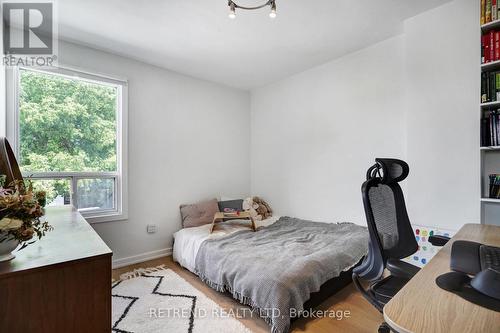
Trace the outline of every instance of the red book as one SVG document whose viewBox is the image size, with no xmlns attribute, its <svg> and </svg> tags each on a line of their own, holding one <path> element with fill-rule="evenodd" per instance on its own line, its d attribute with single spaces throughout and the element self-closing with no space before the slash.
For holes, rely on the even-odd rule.
<svg viewBox="0 0 500 333">
<path fill-rule="evenodd" d="M 490 61 L 494 61 L 495 57 L 495 50 L 494 35 L 495 35 L 494 31 L 491 31 L 489 34 L 489 46 L 490 44 L 489 57 Z"/>
<path fill-rule="evenodd" d="M 485 57 L 484 63 L 487 63 L 491 61 L 490 54 L 490 53 L 489 34 L 485 34 L 487 35 L 483 35 L 484 53 L 484 59 Z"/>
<path fill-rule="evenodd" d="M 495 31 L 494 34 L 494 59 L 495 61 L 500 60 L 500 31 Z"/>
<path fill-rule="evenodd" d="M 485 62 L 485 42 L 484 35 L 481 35 L 481 63 L 484 64 Z"/>
<path fill-rule="evenodd" d="M 497 0 L 492 0 L 492 12 L 491 17 L 492 15 L 492 21 L 496 21 L 498 19 L 497 14 L 498 14 L 497 11 L 498 9 L 497 4 Z"/>
</svg>

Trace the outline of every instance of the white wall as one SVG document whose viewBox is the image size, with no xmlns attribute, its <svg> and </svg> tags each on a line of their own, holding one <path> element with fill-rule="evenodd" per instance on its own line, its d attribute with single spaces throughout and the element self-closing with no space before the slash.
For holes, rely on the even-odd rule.
<svg viewBox="0 0 500 333">
<path fill-rule="evenodd" d="M 166 253 L 171 246 L 173 233 L 180 228 L 179 204 L 222 195 L 240 197 L 251 193 L 264 196 L 278 213 L 317 220 L 365 222 L 360 189 L 367 167 L 379 156 L 407 158 L 412 172 L 405 186 L 412 223 L 456 229 L 464 223 L 479 221 L 479 133 L 478 118 L 479 74 L 479 29 L 477 1 L 457 0 L 408 20 L 403 34 L 344 57 L 270 85 L 248 93 L 186 76 L 100 51 L 63 42 L 59 46 L 60 63 L 129 79 L 129 220 L 93 225 L 114 252 L 114 259 L 121 263 L 151 255 Z M 158 224 L 158 233 L 150 235 L 146 233 L 146 224 Z M 227 153 L 232 157 L 226 160 L 220 157 Z"/>
<path fill-rule="evenodd" d="M 251 150 L 251 191 L 268 200 L 277 213 L 318 220 L 335 221 L 351 221 L 365 225 L 360 188 L 365 176 L 366 169 L 373 164 L 376 157 L 403 157 L 404 150 L 403 76 L 403 39 L 398 36 L 344 57 L 252 92 L 251 123 L 252 127 Z"/>
<path fill-rule="evenodd" d="M 413 223 L 452 229 L 459 229 L 464 223 L 480 223 L 479 142 L 480 51 L 479 10 L 478 1 L 464 0 L 457 0 L 405 21 L 405 46 L 407 101 L 407 158 L 411 167 L 411 175 L 408 180 L 408 210 Z"/>
<path fill-rule="evenodd" d="M 61 64 L 74 66 L 90 71 L 127 78 L 129 83 L 129 220 L 94 224 L 95 229 L 114 252 L 113 260 L 123 263 L 122 259 L 153 251 L 151 255 L 162 254 L 172 246 L 172 234 L 181 227 L 178 205 L 223 195 L 230 196 L 246 196 L 249 191 L 249 104 L 249 93 L 193 78 L 135 61 L 77 45 L 61 42 L 59 46 L 59 60 Z M 146 234 L 146 224 L 158 224 L 158 233 Z M 225 160 L 224 155 L 231 157 Z"/>
<path fill-rule="evenodd" d="M 404 186 L 410 217 L 414 224 L 453 229 L 458 229 L 465 223 L 479 223 L 479 115 L 478 105 L 480 86 L 479 14 L 477 1 L 457 0 L 407 20 L 404 34 L 268 86 L 252 91 L 251 190 L 269 200 L 278 213 L 320 220 L 365 222 L 360 193 L 360 187 L 366 170 L 376 157 L 400 157 L 408 160 L 411 168 L 410 175 Z"/>
</svg>

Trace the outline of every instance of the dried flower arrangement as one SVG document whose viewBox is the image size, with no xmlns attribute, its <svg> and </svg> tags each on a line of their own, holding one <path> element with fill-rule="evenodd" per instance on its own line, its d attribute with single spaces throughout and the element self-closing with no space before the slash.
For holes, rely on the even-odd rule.
<svg viewBox="0 0 500 333">
<path fill-rule="evenodd" d="M 28 179 L 26 187 L 23 181 L 15 181 L 4 188 L 6 176 L 0 174 L 0 242 L 16 241 L 21 244 L 20 250 L 37 240 L 30 241 L 35 234 L 39 240 L 49 231 L 53 229 L 47 221 L 42 221 L 40 218 L 44 215 L 45 195 L 44 191 L 34 191 L 32 184 Z"/>
</svg>

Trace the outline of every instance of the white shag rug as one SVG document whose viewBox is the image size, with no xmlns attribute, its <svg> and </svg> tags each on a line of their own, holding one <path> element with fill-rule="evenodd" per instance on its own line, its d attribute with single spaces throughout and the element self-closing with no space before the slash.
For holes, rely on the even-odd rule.
<svg viewBox="0 0 500 333">
<path fill-rule="evenodd" d="M 252 333 L 249 329 L 178 275 L 172 270 L 161 267 L 141 269 L 122 275 L 120 281 L 113 283 L 112 288 L 112 333 L 209 333 L 213 332 L 222 333 Z"/>
</svg>

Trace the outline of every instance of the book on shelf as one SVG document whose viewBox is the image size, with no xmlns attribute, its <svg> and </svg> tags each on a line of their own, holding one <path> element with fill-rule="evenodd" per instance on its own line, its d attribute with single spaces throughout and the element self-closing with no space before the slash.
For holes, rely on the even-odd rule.
<svg viewBox="0 0 500 333">
<path fill-rule="evenodd" d="M 492 9 L 491 0 L 486 0 L 485 11 L 485 22 L 487 23 L 491 22 L 491 11 Z"/>
<path fill-rule="evenodd" d="M 490 46 L 489 49 L 489 57 L 490 61 L 495 61 L 495 48 L 494 37 L 495 31 L 490 31 L 488 35 L 489 35 L 488 42 Z"/>
<path fill-rule="evenodd" d="M 489 120 L 486 118 L 482 118 L 481 121 L 481 145 L 482 147 L 486 147 L 490 145 L 490 141 L 489 139 L 490 135 Z"/>
<path fill-rule="evenodd" d="M 498 146 L 499 141 L 498 138 L 499 131 L 498 130 L 499 121 L 498 120 L 498 114 L 500 114 L 496 111 L 490 114 L 491 120 L 490 120 L 492 128 L 491 139 L 492 146 Z"/>
<path fill-rule="evenodd" d="M 484 57 L 483 63 L 487 63 L 491 62 L 490 54 L 490 50 L 489 35 L 486 34 L 482 36 L 482 51 L 483 59 Z"/>
<path fill-rule="evenodd" d="M 494 44 L 493 50 L 494 56 L 494 60 L 500 60 L 500 31 L 494 31 Z"/>
<path fill-rule="evenodd" d="M 496 122 L 497 113 L 496 111 L 492 111 L 489 116 L 490 132 L 490 146 L 496 146 L 497 144 L 497 133 L 496 126 L 497 120 Z"/>
<path fill-rule="evenodd" d="M 490 174 L 489 177 L 489 198 L 494 199 L 500 199 L 500 174 Z"/>
<path fill-rule="evenodd" d="M 488 90 L 489 98 L 490 102 L 494 102 L 497 101 L 496 94 L 496 72 L 491 72 L 493 73 L 489 73 L 489 92 Z"/>
<path fill-rule="evenodd" d="M 488 100 L 488 92 L 487 87 L 488 73 L 484 72 L 482 72 L 481 75 L 481 103 L 486 103 Z"/>
<path fill-rule="evenodd" d="M 496 101 L 500 101 L 500 72 L 495 72 L 495 99 Z"/>
<path fill-rule="evenodd" d="M 500 146 L 500 110 L 494 110 L 492 111 L 487 111 L 484 116 L 481 120 L 481 146 L 483 147 L 496 146 Z"/>
<path fill-rule="evenodd" d="M 481 0 L 481 11 L 480 24 L 483 25 L 485 24 L 485 8 L 486 2 L 485 0 Z"/>
<path fill-rule="evenodd" d="M 491 15 L 492 17 L 492 21 L 496 21 L 498 16 L 497 15 L 497 9 L 498 11 L 497 4 L 497 0 L 492 0 L 492 11 Z"/>
<path fill-rule="evenodd" d="M 486 33 L 482 35 L 481 42 L 481 63 L 483 64 L 500 60 L 500 29 L 498 30 L 493 30 Z"/>
<path fill-rule="evenodd" d="M 481 103 L 493 102 L 500 101 L 500 71 L 496 71 L 492 72 L 481 72 Z"/>
<path fill-rule="evenodd" d="M 486 63 L 485 52 L 486 42 L 484 34 L 482 37 L 481 35 L 481 64 L 482 64 Z"/>
<path fill-rule="evenodd" d="M 480 24 L 483 25 L 497 20 L 500 19 L 500 11 L 499 0 L 480 0 Z"/>
</svg>

